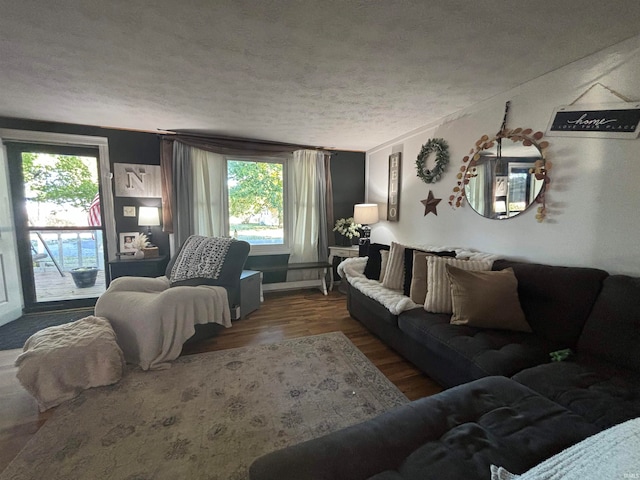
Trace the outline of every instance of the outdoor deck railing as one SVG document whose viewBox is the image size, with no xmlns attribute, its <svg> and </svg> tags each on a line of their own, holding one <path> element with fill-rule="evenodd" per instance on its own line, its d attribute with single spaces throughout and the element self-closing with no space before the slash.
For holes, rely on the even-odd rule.
<svg viewBox="0 0 640 480">
<path fill-rule="evenodd" d="M 35 267 L 48 271 L 57 269 L 62 272 L 81 267 L 96 267 L 100 269 L 104 269 L 103 240 L 102 230 L 96 229 L 79 230 L 75 229 L 48 229 L 44 230 L 30 230 L 31 252 Z"/>
</svg>

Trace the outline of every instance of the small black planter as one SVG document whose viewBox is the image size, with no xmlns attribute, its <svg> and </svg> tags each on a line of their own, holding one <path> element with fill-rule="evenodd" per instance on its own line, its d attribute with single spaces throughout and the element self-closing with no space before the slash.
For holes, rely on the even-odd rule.
<svg viewBox="0 0 640 480">
<path fill-rule="evenodd" d="M 81 267 L 70 270 L 72 277 L 76 287 L 81 288 L 86 288 L 94 286 L 97 278 L 98 270 L 96 267 Z"/>
</svg>

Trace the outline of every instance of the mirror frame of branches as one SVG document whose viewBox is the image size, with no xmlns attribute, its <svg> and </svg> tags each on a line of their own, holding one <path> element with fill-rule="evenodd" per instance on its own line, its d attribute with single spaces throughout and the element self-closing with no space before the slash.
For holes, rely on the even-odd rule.
<svg viewBox="0 0 640 480">
<path fill-rule="evenodd" d="M 493 147 L 504 140 L 510 140 L 515 143 L 520 141 L 523 146 L 534 146 L 539 150 L 541 158 L 535 162 L 534 166 L 530 170 L 530 174 L 534 175 L 536 179 L 545 182 L 534 202 L 539 204 L 535 217 L 538 222 L 543 222 L 547 214 L 546 197 L 550 182 L 549 171 L 552 165 L 546 158 L 546 150 L 550 143 L 542 140 L 543 133 L 539 131 L 534 133 L 531 128 L 524 129 L 520 128 L 510 129 L 505 128 L 492 137 L 484 135 L 477 141 L 467 156 L 463 157 L 463 164 L 457 174 L 457 181 L 448 202 L 453 208 L 461 207 L 466 197 L 465 187 L 476 174 L 476 166 L 482 152 Z"/>
</svg>

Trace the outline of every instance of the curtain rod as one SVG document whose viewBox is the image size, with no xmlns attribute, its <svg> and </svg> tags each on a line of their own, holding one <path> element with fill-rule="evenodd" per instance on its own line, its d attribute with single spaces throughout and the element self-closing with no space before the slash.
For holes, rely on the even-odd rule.
<svg viewBox="0 0 640 480">
<path fill-rule="evenodd" d="M 272 146 L 297 149 L 306 149 L 325 150 L 328 148 L 315 146 L 295 144 L 265 140 L 238 137 L 214 135 L 202 133 L 183 131 L 159 130 L 158 135 L 162 137 L 171 137 L 171 136 L 187 138 L 193 138 L 205 140 L 213 140 L 239 142 L 244 142 Z"/>
</svg>

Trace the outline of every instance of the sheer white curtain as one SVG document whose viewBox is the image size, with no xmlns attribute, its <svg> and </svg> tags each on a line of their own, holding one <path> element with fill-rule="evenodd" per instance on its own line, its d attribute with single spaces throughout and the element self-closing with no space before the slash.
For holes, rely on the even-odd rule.
<svg viewBox="0 0 640 480">
<path fill-rule="evenodd" d="M 229 236 L 228 209 L 227 170 L 225 156 L 192 147 L 190 148 L 190 157 L 192 170 L 193 198 L 193 233 L 198 235 L 211 236 Z"/>
<path fill-rule="evenodd" d="M 318 249 L 321 209 L 319 203 L 321 199 L 318 193 L 319 185 L 319 173 L 318 162 L 324 163 L 324 153 L 313 150 L 299 150 L 294 152 L 289 164 L 287 181 L 289 202 L 292 211 L 290 231 L 290 263 L 314 262 L 318 260 Z M 289 281 L 302 280 L 317 278 L 317 272 L 311 271 L 290 271 L 287 277 Z"/>
</svg>

